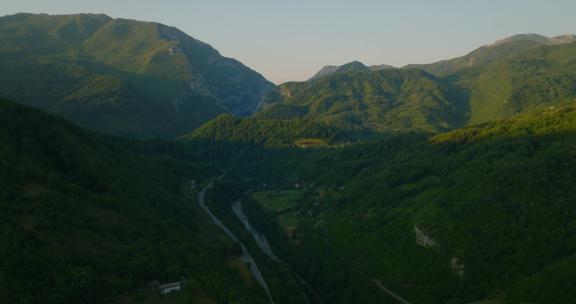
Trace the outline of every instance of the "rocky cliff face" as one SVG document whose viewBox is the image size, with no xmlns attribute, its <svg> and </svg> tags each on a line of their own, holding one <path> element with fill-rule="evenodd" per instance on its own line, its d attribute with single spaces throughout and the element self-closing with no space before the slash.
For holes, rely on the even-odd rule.
<svg viewBox="0 0 576 304">
<path fill-rule="evenodd" d="M 260 103 L 266 93 L 276 87 L 259 74 L 234 59 L 224 57 L 216 50 L 209 45 L 193 38 L 175 28 L 162 25 L 157 25 L 163 39 L 176 42 L 176 47 L 167 50 L 176 50 L 175 54 L 183 56 L 186 66 L 189 84 L 188 89 L 195 93 L 214 98 L 215 102 L 226 111 L 233 114 L 244 116 L 252 114 Z"/>
</svg>

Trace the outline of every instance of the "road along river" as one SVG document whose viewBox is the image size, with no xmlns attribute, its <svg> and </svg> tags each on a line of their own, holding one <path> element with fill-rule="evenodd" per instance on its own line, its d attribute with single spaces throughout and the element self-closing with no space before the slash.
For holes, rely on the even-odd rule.
<svg viewBox="0 0 576 304">
<path fill-rule="evenodd" d="M 198 203 L 200 208 L 210 217 L 214 224 L 220 228 L 233 242 L 237 243 L 241 247 L 242 253 L 242 258 L 249 266 L 249 268 L 254 278 L 265 291 L 269 299 L 271 304 L 276 304 L 271 294 L 267 284 L 258 267 L 255 260 L 249 252 L 246 246 L 233 234 L 231 230 L 222 223 L 210 210 L 207 206 L 205 202 L 205 194 L 207 190 L 213 187 L 213 182 L 211 182 L 202 189 L 198 195 Z"/>
</svg>

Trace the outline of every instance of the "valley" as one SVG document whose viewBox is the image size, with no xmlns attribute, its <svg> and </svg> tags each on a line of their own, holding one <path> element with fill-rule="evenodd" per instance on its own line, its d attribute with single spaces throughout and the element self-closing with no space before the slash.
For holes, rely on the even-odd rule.
<svg viewBox="0 0 576 304">
<path fill-rule="evenodd" d="M 109 17 L 103 14 L 54 15 L 21 13 L 0 18 L 0 303 L 63 303 L 340 304 L 357 303 L 370 304 L 573 303 L 576 293 L 576 221 L 576 40 L 573 35 L 548 37 L 535 34 L 515 35 L 480 47 L 462 56 L 427 64 L 367 65 L 359 61 L 325 66 L 306 80 L 274 84 L 255 71 L 174 27 L 154 22 Z M 163 284 L 178 282 L 174 293 L 164 294 Z"/>
<path fill-rule="evenodd" d="M 231 230 L 222 223 L 210 210 L 207 206 L 204 200 L 205 194 L 206 191 L 214 185 L 212 180 L 207 186 L 202 189 L 198 195 L 198 204 L 206 213 L 211 219 L 213 223 L 221 229 L 232 241 L 240 246 L 242 250 L 242 258 L 243 262 L 248 264 L 250 271 L 252 275 L 258 283 L 265 291 L 269 299 L 270 303 L 275 304 L 275 302 L 271 294 L 267 284 L 258 267 L 254 258 L 251 256 L 246 247 L 231 231 Z M 265 239 L 258 242 L 258 245 L 261 246 L 261 242 L 265 242 Z M 265 251 L 263 250 L 267 255 L 272 251 Z M 249 231 L 253 234 L 255 232 Z M 260 239 L 254 238 L 258 241 Z M 223 173 L 222 178 L 225 173 Z"/>
</svg>

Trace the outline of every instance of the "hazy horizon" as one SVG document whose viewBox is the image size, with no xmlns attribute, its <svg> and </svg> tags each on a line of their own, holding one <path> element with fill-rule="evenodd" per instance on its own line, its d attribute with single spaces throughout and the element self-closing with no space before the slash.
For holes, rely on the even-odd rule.
<svg viewBox="0 0 576 304">
<path fill-rule="evenodd" d="M 494 0 L 471 4 L 448 0 L 437 1 L 432 3 L 421 1 L 405 1 L 401 3 L 389 1 L 362 0 L 354 2 L 332 1 L 316 1 L 311 3 L 300 0 L 284 3 L 256 0 L 239 3 L 228 1 L 213 1 L 209 3 L 178 0 L 163 3 L 147 1 L 120 1 L 103 0 L 98 2 L 59 0 L 36 3 L 32 0 L 7 0 L 0 8 L 0 15 L 8 15 L 20 12 L 58 14 L 91 13 L 103 13 L 115 18 L 124 18 L 158 22 L 179 28 L 191 36 L 213 46 L 225 56 L 235 58 L 275 83 L 306 80 L 325 65 L 338 65 L 357 60 L 369 65 L 384 64 L 399 66 L 414 63 L 427 63 L 464 55 L 475 48 L 515 34 L 536 33 L 548 37 L 575 33 L 576 21 L 572 17 L 576 2 L 560 0 L 553 5 L 540 1 L 525 1 L 511 0 L 504 4 Z"/>
</svg>

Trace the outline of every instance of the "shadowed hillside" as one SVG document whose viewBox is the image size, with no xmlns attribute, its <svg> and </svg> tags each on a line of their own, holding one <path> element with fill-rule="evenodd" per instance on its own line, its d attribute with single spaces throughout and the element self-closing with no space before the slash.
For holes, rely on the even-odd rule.
<svg viewBox="0 0 576 304">
<path fill-rule="evenodd" d="M 0 18 L 0 90 L 4 96 L 32 106 L 41 108 L 89 128 L 112 134 L 143 138 L 162 137 L 175 137 L 189 132 L 196 127 L 221 113 L 227 112 L 239 115 L 249 115 L 254 111 L 263 97 L 273 86 L 260 75 L 233 59 L 223 57 L 212 47 L 192 38 L 175 28 L 156 23 L 111 18 L 104 15 L 93 15 L 89 14 L 53 16 L 45 15 L 20 14 Z"/>
</svg>

